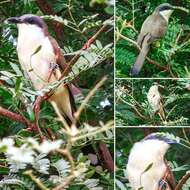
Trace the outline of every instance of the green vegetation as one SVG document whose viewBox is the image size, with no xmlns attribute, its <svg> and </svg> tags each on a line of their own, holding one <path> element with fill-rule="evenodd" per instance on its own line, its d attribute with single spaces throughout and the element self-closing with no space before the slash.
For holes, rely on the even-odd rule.
<svg viewBox="0 0 190 190">
<path fill-rule="evenodd" d="M 72 190 L 83 189 L 85 190 L 93 188 L 109 190 L 113 189 L 113 171 L 104 159 L 104 150 L 108 151 L 112 160 L 113 154 L 113 133 L 111 128 L 113 127 L 113 86 L 113 2 L 108 0 L 87 0 L 83 1 L 71 0 L 65 0 L 47 1 L 39 0 L 35 1 L 31 0 L 17 0 L 15 1 L 0 1 L 0 100 L 0 139 L 4 138 L 4 140 L 0 140 L 0 189 L 32 190 L 45 189 L 53 189 L 58 190 L 60 185 Z M 80 51 L 87 41 L 99 31 L 104 26 L 104 30 L 97 35 L 95 40 L 90 47 L 81 52 L 80 57 L 73 66 L 72 70 L 62 82 L 68 83 L 73 82 L 79 88 L 81 92 L 75 96 L 77 108 L 82 107 L 82 112 L 80 118 L 80 128 L 74 131 L 68 129 L 57 115 L 54 109 L 47 101 L 43 101 L 40 107 L 39 119 L 34 112 L 34 101 L 45 91 L 35 91 L 31 83 L 25 76 L 21 68 L 17 57 L 16 46 L 16 40 L 18 35 L 16 27 L 7 23 L 6 19 L 13 16 L 20 16 L 24 14 L 34 14 L 39 16 L 43 16 L 48 26 L 50 34 L 57 40 L 68 63 Z M 90 96 L 90 100 L 84 104 L 84 99 L 101 80 L 107 75 L 107 80 L 103 80 L 102 85 Z M 41 134 L 34 131 L 28 131 L 28 125 L 33 125 L 37 119 Z M 42 148 L 40 151 L 42 136 L 47 142 L 45 148 L 50 148 L 52 145 L 52 151 L 44 153 Z M 15 121 L 15 118 L 10 118 L 10 111 L 27 120 L 28 122 Z M 92 160 L 98 158 L 98 163 L 93 165 Z M 16 151 L 21 154 L 19 161 L 19 156 L 14 157 Z M 47 86 L 46 92 L 54 88 L 51 86 Z M 89 153 L 94 154 L 91 161 L 88 155 Z M 12 154 L 7 153 L 12 149 Z M 13 139 L 8 141 L 7 137 Z M 54 145 L 53 141 L 59 143 Z M 27 157 L 30 161 L 26 161 Z"/>
<path fill-rule="evenodd" d="M 160 80 L 156 79 L 150 80 L 146 79 L 142 80 L 136 79 L 125 79 L 121 80 L 116 80 L 116 93 L 115 91 L 116 97 L 116 125 L 119 126 L 153 126 L 190 126 L 189 114 L 190 115 L 189 109 L 190 111 L 189 96 L 189 87 L 190 81 L 187 79 L 167 80 L 167 79 Z M 159 91 L 161 95 L 161 101 L 163 105 L 165 112 L 166 118 L 164 122 L 161 118 L 158 113 L 154 113 L 149 103 L 147 98 L 147 94 L 150 88 L 154 83 L 158 83 L 159 87 Z"/>
<path fill-rule="evenodd" d="M 148 57 L 150 58 L 148 62 L 147 59 L 141 71 L 139 76 L 144 78 L 149 77 L 153 78 L 166 77 L 174 78 L 179 77 L 185 78 L 190 76 L 189 72 L 190 70 L 189 64 L 190 58 L 189 56 L 190 52 L 190 40 L 189 36 L 190 26 L 190 18 L 189 13 L 184 12 L 177 9 L 172 15 L 169 22 L 168 30 L 164 38 L 160 40 L 156 43 L 152 44 Z M 138 50 L 131 41 L 136 42 L 137 37 L 141 28 L 142 24 L 147 17 L 153 12 L 156 7 L 162 3 L 164 3 L 167 1 L 161 0 L 145 0 L 141 1 L 137 0 L 131 0 L 127 1 L 121 0 L 116 2 L 117 6 L 116 11 L 116 77 L 129 77 L 130 72 L 132 65 L 133 65 L 138 54 Z M 180 6 L 190 10 L 190 5 L 188 0 L 184 0 L 180 1 L 171 0 L 166 2 L 176 6 Z"/>
</svg>

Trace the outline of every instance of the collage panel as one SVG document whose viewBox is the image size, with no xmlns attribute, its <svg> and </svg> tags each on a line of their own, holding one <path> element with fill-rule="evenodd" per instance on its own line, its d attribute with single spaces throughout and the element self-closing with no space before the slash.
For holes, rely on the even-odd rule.
<svg viewBox="0 0 190 190">
<path fill-rule="evenodd" d="M 107 0 L 103 1 L 85 0 L 0 0 L 0 190 L 102 190 L 114 190 L 114 185 L 114 1 Z"/>
<path fill-rule="evenodd" d="M 23 0 L 0 0 L 0 190 L 168 190 L 190 190 L 190 61 L 190 0 Z"/>
<path fill-rule="evenodd" d="M 190 164 L 189 150 L 190 152 L 190 128 L 179 128 L 134 128 L 116 128 L 116 147 L 115 154 L 116 160 L 115 173 L 116 171 L 115 188 L 117 190 L 174 190 L 178 189 L 183 190 L 188 190 L 190 182 L 189 176 Z"/>
<path fill-rule="evenodd" d="M 115 118 L 116 126 L 137 126 L 141 127 L 146 126 L 152 127 L 157 126 L 190 126 L 190 98 L 189 94 L 190 86 L 190 80 L 188 79 L 131 79 L 117 79 L 115 83 Z"/>
<path fill-rule="evenodd" d="M 190 45 L 189 40 L 190 24 L 189 9 L 190 7 L 189 0 L 182 0 L 178 1 L 174 0 L 142 0 L 118 0 L 116 3 L 116 20 L 115 18 L 116 26 L 116 52 L 115 62 L 116 68 L 116 77 L 121 78 L 131 77 L 152 78 L 186 78 L 190 77 L 189 71 L 190 69 L 189 63 L 190 59 Z"/>
</svg>

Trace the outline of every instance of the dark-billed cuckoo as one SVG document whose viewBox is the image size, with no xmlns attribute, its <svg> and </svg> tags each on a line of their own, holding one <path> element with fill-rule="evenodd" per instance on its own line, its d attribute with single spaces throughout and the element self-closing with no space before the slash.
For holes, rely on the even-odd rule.
<svg viewBox="0 0 190 190">
<path fill-rule="evenodd" d="M 167 120 L 166 119 L 164 107 L 162 100 L 162 96 L 159 91 L 159 87 L 160 85 L 156 83 L 155 84 L 151 86 L 147 94 L 147 98 L 150 105 L 153 111 L 153 114 L 158 114 L 162 120 L 163 121 Z"/>
<path fill-rule="evenodd" d="M 48 85 L 54 82 L 60 78 L 62 71 L 66 66 L 65 60 L 59 46 L 54 38 L 52 38 L 48 32 L 48 28 L 46 24 L 43 19 L 38 16 L 30 14 L 28 14 L 18 17 L 13 17 L 8 19 L 9 22 L 17 24 L 18 30 L 18 35 L 17 50 L 19 61 L 23 70 L 32 82 L 36 90 L 40 90 L 44 88 Z M 75 104 L 73 95 L 71 89 L 71 85 L 61 85 L 55 90 L 53 94 L 49 99 L 50 102 L 54 102 L 57 106 L 60 112 L 68 123 L 69 125 L 73 120 L 73 114 L 75 111 Z"/>
<path fill-rule="evenodd" d="M 8 19 L 9 22 L 17 24 L 18 28 L 18 37 L 17 50 L 20 63 L 22 68 L 28 76 L 32 82 L 36 90 L 40 90 L 59 79 L 63 70 L 65 69 L 65 60 L 61 51 L 57 43 L 54 38 L 49 35 L 47 26 L 43 20 L 39 17 L 34 15 L 27 14 L 20 17 L 13 17 Z M 75 105 L 73 95 L 71 90 L 73 89 L 79 93 L 79 91 L 72 85 L 60 85 L 49 99 L 50 102 L 55 102 L 60 111 L 63 115 L 69 125 L 74 119 L 73 113 L 75 112 Z M 105 144 L 102 143 L 99 147 L 100 152 L 104 152 L 100 155 L 102 160 L 106 160 L 103 158 L 112 159 L 110 154 Z M 93 151 L 92 147 L 88 148 L 88 153 Z M 106 166 L 108 170 L 113 171 L 113 167 L 110 168 Z M 42 48 L 38 51 L 37 51 L 40 46 Z M 53 73 L 51 72 L 53 68 Z M 91 159 L 91 163 L 93 162 Z"/>
<path fill-rule="evenodd" d="M 139 189 L 148 190 L 174 190 L 176 186 L 175 180 L 172 172 L 164 156 L 169 148 L 171 144 L 175 144 L 179 143 L 175 140 L 170 139 L 166 137 L 160 136 L 156 133 L 154 133 L 149 135 L 145 138 L 139 142 L 135 143 L 130 152 L 127 165 L 126 167 L 127 171 L 127 176 L 129 180 L 132 190 L 141 190 Z"/>
<path fill-rule="evenodd" d="M 150 48 L 150 44 L 154 41 L 163 37 L 167 31 L 168 21 L 174 9 L 175 8 L 171 5 L 167 3 L 166 3 L 159 5 L 151 15 L 147 17 L 143 24 L 142 25 L 140 33 L 137 40 L 137 43 L 141 49 L 139 54 L 133 67 L 132 66 L 131 75 L 133 76 L 137 76 L 139 73 L 142 67 L 146 57 L 148 53 Z"/>
</svg>

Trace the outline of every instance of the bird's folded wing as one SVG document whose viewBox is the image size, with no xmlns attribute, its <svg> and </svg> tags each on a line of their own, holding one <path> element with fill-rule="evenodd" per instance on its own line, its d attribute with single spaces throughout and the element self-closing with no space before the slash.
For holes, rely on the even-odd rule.
<svg viewBox="0 0 190 190">
<path fill-rule="evenodd" d="M 53 47 L 55 56 L 56 56 L 56 63 L 59 67 L 61 71 L 61 73 L 65 70 L 66 66 L 67 66 L 66 61 L 64 57 L 62 51 L 61 53 L 61 48 L 59 46 L 57 42 L 53 37 L 49 36 L 49 39 Z M 76 107 L 74 97 L 79 95 L 82 96 L 83 96 L 81 90 L 75 86 L 75 85 L 71 83 L 72 84 L 66 84 L 65 86 L 68 90 L 70 98 L 70 102 L 72 110 L 72 113 L 76 112 Z"/>
<path fill-rule="evenodd" d="M 160 181 L 159 185 L 159 189 L 157 190 L 175 190 L 176 184 L 174 176 L 172 171 L 171 170 L 170 166 L 168 165 L 166 161 L 165 161 L 167 168 L 163 177 Z"/>
<path fill-rule="evenodd" d="M 49 36 L 49 39 L 53 47 L 54 53 L 56 57 L 56 64 L 58 64 L 62 72 L 64 71 L 67 65 L 66 66 L 66 61 L 61 51 L 61 49 L 58 44 L 57 42 L 53 37 Z"/>
</svg>

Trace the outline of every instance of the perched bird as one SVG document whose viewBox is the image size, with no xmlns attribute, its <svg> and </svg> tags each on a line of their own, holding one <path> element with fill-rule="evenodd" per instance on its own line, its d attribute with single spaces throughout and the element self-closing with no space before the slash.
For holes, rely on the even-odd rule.
<svg viewBox="0 0 190 190">
<path fill-rule="evenodd" d="M 138 190 L 142 188 L 144 190 L 174 190 L 176 185 L 174 177 L 170 168 L 167 163 L 167 162 L 164 157 L 171 144 L 174 144 L 178 142 L 176 140 L 172 140 L 165 137 L 158 136 L 156 135 L 158 134 L 154 133 L 149 135 L 144 139 L 136 143 L 135 143 L 130 152 L 126 169 L 127 169 L 127 174 L 132 190 Z"/>
<path fill-rule="evenodd" d="M 171 5 L 167 3 L 166 3 L 159 5 L 151 15 L 147 17 L 143 24 L 142 25 L 140 33 L 137 40 L 137 44 L 140 46 L 141 50 L 131 71 L 131 75 L 133 76 L 137 76 L 139 73 L 142 67 L 146 57 L 148 53 L 150 48 L 150 44 L 154 41 L 163 37 L 167 31 L 168 21 L 171 15 L 174 10 L 174 7 Z"/>
<path fill-rule="evenodd" d="M 157 84 L 153 84 L 155 85 L 151 86 L 148 92 L 147 97 L 149 103 L 153 110 L 154 114 L 158 113 L 160 117 L 164 122 L 166 119 L 164 108 L 162 101 L 162 99 L 161 95 L 159 91 L 159 85 Z"/>
<path fill-rule="evenodd" d="M 13 17 L 8 19 L 9 22 L 17 24 L 18 30 L 18 35 L 17 50 L 19 61 L 23 70 L 26 75 L 32 82 L 36 90 L 40 90 L 44 88 L 48 85 L 57 81 L 60 77 L 62 72 L 66 66 L 66 62 L 59 46 L 55 39 L 48 34 L 48 28 L 46 24 L 43 19 L 38 16 L 30 14 L 28 14 L 18 17 Z M 61 85 L 55 90 L 53 94 L 49 99 L 50 102 L 55 102 L 60 112 L 64 117 L 66 121 L 70 124 L 74 119 L 73 114 L 75 111 L 75 105 L 74 98 L 71 89 L 73 85 L 69 85 Z"/>
</svg>

